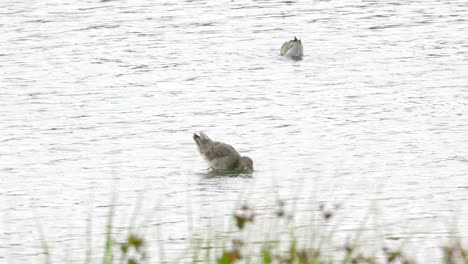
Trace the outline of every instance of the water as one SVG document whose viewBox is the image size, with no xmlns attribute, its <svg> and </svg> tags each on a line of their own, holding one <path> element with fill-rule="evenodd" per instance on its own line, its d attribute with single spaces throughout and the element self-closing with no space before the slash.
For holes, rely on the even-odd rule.
<svg viewBox="0 0 468 264">
<path fill-rule="evenodd" d="M 297 214 L 315 211 L 319 200 L 330 206 L 338 204 L 342 232 L 357 229 L 374 205 L 378 210 L 378 220 L 368 228 L 379 231 L 384 242 L 396 238 L 419 245 L 414 257 L 430 257 L 445 238 L 450 237 L 453 219 L 458 219 L 460 235 L 467 232 L 468 186 L 465 175 L 468 169 L 468 97 L 467 52 L 468 4 L 464 1 L 334 1 L 138 1 L 7 1 L 0 2 L 0 74 L 0 170 L 1 262 L 28 263 L 41 261 L 40 226 L 54 259 L 82 262 L 86 245 L 86 226 L 91 222 L 94 256 L 98 261 L 110 204 L 116 204 L 115 227 L 123 232 L 137 214 L 135 224 L 148 227 L 147 237 L 154 262 L 160 258 L 157 248 L 164 244 L 167 259 L 180 255 L 190 232 L 228 231 L 233 210 L 240 200 L 246 199 L 259 211 L 274 212 L 277 197 L 294 206 Z M 214 139 L 229 143 L 253 159 L 256 171 L 251 177 L 210 177 L 192 139 L 194 131 L 204 131 Z M 298 62 L 279 57 L 279 47 L 294 36 L 303 40 L 305 57 Z"/>
</svg>

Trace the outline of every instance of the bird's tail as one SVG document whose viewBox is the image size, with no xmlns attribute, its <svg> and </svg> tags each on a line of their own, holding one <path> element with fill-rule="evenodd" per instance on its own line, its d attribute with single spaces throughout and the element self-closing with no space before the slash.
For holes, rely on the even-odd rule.
<svg viewBox="0 0 468 264">
<path fill-rule="evenodd" d="M 194 133 L 193 138 L 199 147 L 202 145 L 206 144 L 206 143 L 211 141 L 211 140 L 207 135 L 200 131 L 198 136 L 196 133 Z"/>
</svg>

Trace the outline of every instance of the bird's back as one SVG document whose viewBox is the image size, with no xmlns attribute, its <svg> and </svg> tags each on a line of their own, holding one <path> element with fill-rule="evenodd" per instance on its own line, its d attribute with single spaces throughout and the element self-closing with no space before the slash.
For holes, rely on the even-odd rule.
<svg viewBox="0 0 468 264">
<path fill-rule="evenodd" d="M 292 40 L 285 42 L 282 46 L 281 48 L 280 55 L 283 56 L 294 46 L 294 41 Z"/>
<path fill-rule="evenodd" d="M 228 170 L 233 168 L 238 160 L 241 156 L 232 146 L 221 142 L 211 140 L 204 134 L 200 132 L 200 136 L 194 134 L 194 140 L 196 141 L 200 153 L 207 162 L 212 169 L 219 170 Z"/>
<path fill-rule="evenodd" d="M 224 157 L 239 158 L 240 154 L 231 146 L 227 144 L 220 142 L 214 141 L 212 141 L 199 148 L 201 153 L 207 160 L 211 160 Z"/>
</svg>

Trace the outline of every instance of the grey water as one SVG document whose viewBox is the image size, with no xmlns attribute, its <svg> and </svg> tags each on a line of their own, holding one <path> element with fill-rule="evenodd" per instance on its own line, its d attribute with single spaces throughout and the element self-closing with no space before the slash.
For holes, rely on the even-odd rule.
<svg viewBox="0 0 468 264">
<path fill-rule="evenodd" d="M 263 1 L 243 0 L 221 1 L 128 1 L 69 0 L 20 1 L 2 0 L 0 7 L 0 263 L 43 263 L 41 236 L 47 241 L 53 260 L 82 264 L 90 238 L 95 261 L 100 261 L 110 206 L 115 206 L 115 228 L 125 234 L 128 226 L 144 226 L 153 261 L 161 260 L 161 245 L 166 259 L 175 259 L 190 243 L 190 233 L 230 232 L 233 209 L 244 200 L 266 215 L 275 210 L 278 198 L 293 206 L 298 215 L 316 210 L 318 203 L 341 206 L 336 213 L 340 219 L 339 232 L 352 234 L 370 213 L 377 219 L 366 227 L 380 234 L 380 239 L 414 243 L 414 258 L 430 258 L 443 241 L 453 236 L 452 229 L 455 225 L 462 237 L 468 230 L 468 46 L 468 1 L 338 1 Z M 203 130 L 213 139 L 232 144 L 240 153 L 253 158 L 256 171 L 249 177 L 211 177 L 192 139 L 192 133 Z M 295 36 L 302 39 L 305 55 L 300 62 L 279 56 L 280 45 Z"/>
</svg>

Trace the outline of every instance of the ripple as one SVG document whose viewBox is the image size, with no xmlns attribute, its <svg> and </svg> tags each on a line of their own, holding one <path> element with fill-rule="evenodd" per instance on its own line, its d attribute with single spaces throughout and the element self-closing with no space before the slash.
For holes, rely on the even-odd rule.
<svg viewBox="0 0 468 264">
<path fill-rule="evenodd" d="M 0 211 L 6 215 L 10 238 L 24 237 L 27 241 L 21 245 L 13 243 L 9 246 L 31 248 L 26 252 L 11 250 L 12 257 L 27 262 L 39 256 L 36 218 L 41 219 L 49 243 L 59 246 L 85 238 L 85 224 L 92 210 L 96 223 L 93 234 L 102 233 L 112 203 L 125 216 L 143 195 L 141 216 L 163 231 L 163 241 L 176 242 L 167 252 L 175 252 L 188 242 L 186 221 L 189 213 L 200 228 L 218 229 L 217 216 L 228 217 L 239 200 L 246 200 L 264 212 L 274 209 L 276 199 L 280 197 L 289 203 L 297 203 L 299 212 L 311 213 L 311 194 L 320 197 L 321 201 L 342 204 L 343 230 L 356 230 L 360 218 L 368 214 L 371 201 L 378 201 L 382 208 L 380 225 L 389 229 L 386 239 L 417 238 L 432 245 L 449 236 L 446 232 L 423 232 L 421 225 L 428 226 L 455 212 L 461 220 L 466 217 L 467 197 L 464 173 L 468 168 L 468 122 L 463 112 L 468 96 L 465 54 L 468 48 L 463 26 L 466 21 L 466 4 L 462 1 L 452 2 L 449 10 L 445 3 L 399 2 L 392 1 L 359 3 L 330 0 L 311 3 L 306 1 L 284 1 L 211 3 L 200 2 L 104 1 L 55 4 L 45 1 L 31 5 L 12 0 L 0 4 L 4 21 L 0 34 L 6 38 L 1 52 L 3 73 L 0 112 L 0 159 L 2 179 Z M 251 177 L 228 177 L 209 174 L 191 139 L 191 133 L 201 130 L 239 146 L 241 152 L 253 157 L 257 170 Z M 282 59 L 277 55 L 280 44 L 294 36 L 303 38 L 306 56 L 300 63 Z M 85 256 L 83 248 L 73 246 L 70 255 Z M 119 199 L 113 203 L 111 193 L 116 193 Z M 163 220 L 151 218 L 157 214 L 164 216 Z M 123 229 L 128 220 L 116 224 Z M 304 227 L 309 224 L 298 220 L 298 225 Z"/>
</svg>

